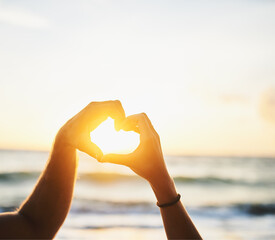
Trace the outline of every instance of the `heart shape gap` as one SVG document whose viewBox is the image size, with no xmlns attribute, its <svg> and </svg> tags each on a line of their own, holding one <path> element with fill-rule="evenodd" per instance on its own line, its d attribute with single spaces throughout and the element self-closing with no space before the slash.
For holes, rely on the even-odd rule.
<svg viewBox="0 0 275 240">
<path fill-rule="evenodd" d="M 118 133 L 114 127 L 114 120 L 110 118 L 108 118 L 108 119 L 99 125 L 94 131 L 90 133 L 91 141 L 94 143 L 102 150 L 103 154 L 114 153 L 127 154 L 133 152 L 138 146 L 140 142 L 139 136 L 140 135 L 132 131 L 127 132 L 122 130 L 121 129 Z"/>
</svg>

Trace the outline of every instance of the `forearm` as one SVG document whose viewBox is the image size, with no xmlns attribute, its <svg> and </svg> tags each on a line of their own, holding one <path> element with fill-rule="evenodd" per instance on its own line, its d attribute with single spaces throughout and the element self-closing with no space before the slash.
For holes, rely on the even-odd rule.
<svg viewBox="0 0 275 240">
<path fill-rule="evenodd" d="M 168 239 L 201 239 L 200 235 L 197 230 L 187 212 L 181 202 L 182 201 L 178 201 L 177 203 L 171 206 L 160 208 L 161 215 L 166 233 Z M 172 202 L 177 196 L 177 192 L 173 181 L 167 172 L 167 175 L 163 176 L 158 182 L 150 182 L 151 186 L 155 194 L 158 203 L 163 204 Z"/>
<path fill-rule="evenodd" d="M 28 221 L 29 221 L 40 238 L 52 238 L 63 223 L 70 207 L 73 192 L 73 188 L 75 181 L 77 161 L 76 149 L 64 145 L 58 140 L 55 141 L 48 163 L 34 190 L 28 199 L 21 206 L 18 213 Z"/>
</svg>

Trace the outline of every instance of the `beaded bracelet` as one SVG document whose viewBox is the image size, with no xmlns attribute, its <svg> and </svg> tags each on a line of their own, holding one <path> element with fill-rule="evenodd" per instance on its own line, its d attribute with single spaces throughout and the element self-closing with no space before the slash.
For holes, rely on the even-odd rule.
<svg viewBox="0 0 275 240">
<path fill-rule="evenodd" d="M 180 200 L 181 196 L 182 195 L 178 194 L 175 200 L 171 202 L 162 204 L 159 204 L 157 201 L 156 205 L 161 208 L 162 208 L 174 205 L 175 204 Z"/>
</svg>

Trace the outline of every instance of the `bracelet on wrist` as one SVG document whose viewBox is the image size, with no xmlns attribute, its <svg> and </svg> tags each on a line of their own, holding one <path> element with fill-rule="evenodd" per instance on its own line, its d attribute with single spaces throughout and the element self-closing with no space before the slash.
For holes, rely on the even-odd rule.
<svg viewBox="0 0 275 240">
<path fill-rule="evenodd" d="M 161 204 L 158 202 L 155 204 L 159 207 L 162 208 L 174 205 L 175 204 L 180 200 L 181 196 L 179 193 L 177 196 L 172 202 Z"/>
</svg>

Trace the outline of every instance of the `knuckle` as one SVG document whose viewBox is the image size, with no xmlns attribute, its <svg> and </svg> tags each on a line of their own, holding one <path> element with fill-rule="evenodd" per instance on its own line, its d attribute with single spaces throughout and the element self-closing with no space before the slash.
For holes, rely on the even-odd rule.
<svg viewBox="0 0 275 240">
<path fill-rule="evenodd" d="M 156 138 L 159 143 L 160 141 L 160 137 L 156 132 Z"/>
<path fill-rule="evenodd" d="M 115 104 L 116 105 L 120 108 L 122 108 L 122 105 L 120 101 L 119 100 L 115 100 L 113 101 Z"/>
<path fill-rule="evenodd" d="M 160 138 L 159 134 L 155 131 L 155 135 L 157 139 L 161 139 Z"/>
<path fill-rule="evenodd" d="M 144 118 L 148 118 L 146 113 L 144 112 L 143 111 L 140 115 Z"/>
<path fill-rule="evenodd" d="M 88 106 L 91 107 L 92 107 L 98 104 L 98 102 L 93 101 L 89 103 Z"/>
<path fill-rule="evenodd" d="M 120 100 L 115 100 L 112 102 L 115 102 L 117 104 L 121 104 Z"/>
</svg>

